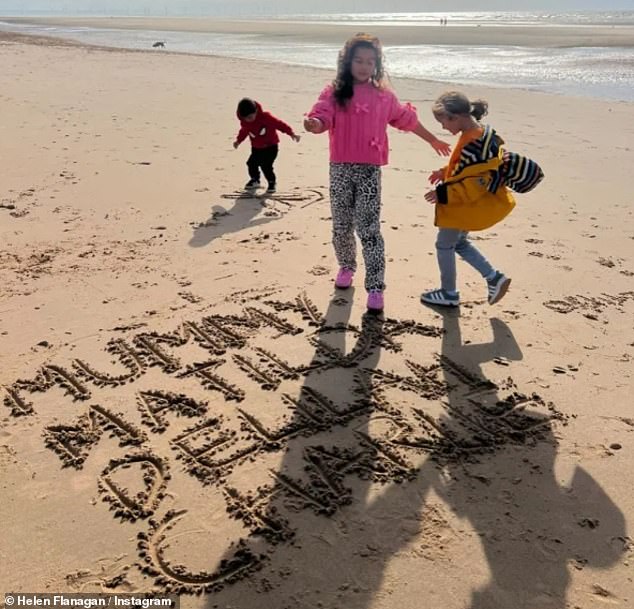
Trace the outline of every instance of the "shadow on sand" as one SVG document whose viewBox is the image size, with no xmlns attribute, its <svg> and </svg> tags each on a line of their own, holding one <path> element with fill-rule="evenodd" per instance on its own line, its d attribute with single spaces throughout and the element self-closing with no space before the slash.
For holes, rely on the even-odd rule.
<svg viewBox="0 0 634 609">
<path fill-rule="evenodd" d="M 220 568 L 233 573 L 224 587 L 206 597 L 208 609 L 271 607 L 277 609 L 316 608 L 375 609 L 395 606 L 386 569 L 395 556 L 404 554 L 409 571 L 438 575 L 425 582 L 409 582 L 420 595 L 415 605 L 464 609 L 464 604 L 447 585 L 459 580 L 458 589 L 472 588 L 468 609 L 566 609 L 571 568 L 606 568 L 618 561 L 626 546 L 624 515 L 586 471 L 578 467 L 569 485 L 560 485 L 554 471 L 557 447 L 553 426 L 565 423 L 563 415 L 537 395 L 523 395 L 509 378 L 502 387 L 482 375 L 481 365 L 499 357 L 521 361 L 522 353 L 508 325 L 497 319 L 491 319 L 492 341 L 480 344 L 463 344 L 458 311 L 444 312 L 441 352 L 432 361 L 417 365 L 402 348 L 401 339 L 411 348 L 427 331 L 423 325 L 365 316 L 360 329 L 350 326 L 351 295 L 334 297 L 316 334 L 315 349 L 284 436 L 277 445 L 284 455 L 266 487 L 259 487 L 247 500 L 229 507 L 250 529 L 247 555 L 262 558 L 257 570 L 233 568 L 237 554 L 232 549 L 220 563 Z M 482 566 L 471 571 L 459 544 L 465 538 L 480 543 L 489 570 L 489 581 L 481 585 Z M 457 540 L 436 565 L 434 557 L 442 554 L 438 539 L 448 530 Z M 461 534 L 450 524 L 456 520 L 446 510 L 471 524 Z M 400 365 L 401 372 L 392 372 L 388 364 Z M 346 338 L 355 342 L 346 350 Z M 385 355 L 389 363 L 378 368 Z"/>
<path fill-rule="evenodd" d="M 258 226 L 262 226 L 280 218 L 281 214 L 268 210 L 265 204 L 267 199 L 263 196 L 259 197 L 246 191 L 235 199 L 234 205 L 228 210 L 219 205 L 213 205 L 210 217 L 205 221 L 193 227 L 193 234 L 189 241 L 189 245 L 196 248 L 206 246 L 218 237 Z M 267 213 L 271 215 L 262 215 Z"/>
</svg>

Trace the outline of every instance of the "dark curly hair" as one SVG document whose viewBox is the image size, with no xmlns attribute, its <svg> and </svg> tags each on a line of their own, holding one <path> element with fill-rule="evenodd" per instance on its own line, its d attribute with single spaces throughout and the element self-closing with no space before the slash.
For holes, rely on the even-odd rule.
<svg viewBox="0 0 634 609">
<path fill-rule="evenodd" d="M 378 88 L 384 88 L 387 84 L 387 78 L 384 71 L 382 46 L 378 38 L 365 33 L 358 33 L 349 39 L 339 53 L 337 67 L 337 74 L 333 83 L 335 100 L 341 106 L 345 106 L 347 102 L 353 95 L 353 77 L 351 71 L 351 66 L 355 51 L 360 48 L 366 48 L 374 50 L 376 54 L 376 62 L 375 71 L 371 78 L 371 82 Z"/>
<path fill-rule="evenodd" d="M 237 108 L 237 113 L 240 118 L 244 118 L 256 112 L 257 108 L 256 102 L 252 99 L 248 98 L 244 98 L 239 101 Z"/>
</svg>

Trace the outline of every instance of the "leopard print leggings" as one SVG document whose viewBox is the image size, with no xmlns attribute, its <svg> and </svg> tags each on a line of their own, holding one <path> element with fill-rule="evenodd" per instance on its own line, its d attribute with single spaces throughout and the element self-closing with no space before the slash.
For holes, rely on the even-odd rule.
<svg viewBox="0 0 634 609">
<path fill-rule="evenodd" d="M 351 163 L 330 163 L 330 194 L 333 225 L 333 243 L 337 260 L 340 266 L 356 271 L 356 243 L 354 234 L 355 230 L 361 242 L 366 272 L 364 285 L 367 291 L 382 291 L 385 287 L 384 280 L 385 266 L 384 243 L 380 230 L 381 184 L 381 167 L 375 165 Z"/>
</svg>

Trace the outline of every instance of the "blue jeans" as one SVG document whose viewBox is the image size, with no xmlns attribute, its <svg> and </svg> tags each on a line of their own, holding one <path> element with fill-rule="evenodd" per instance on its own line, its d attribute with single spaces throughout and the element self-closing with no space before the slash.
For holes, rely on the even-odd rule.
<svg viewBox="0 0 634 609">
<path fill-rule="evenodd" d="M 476 249 L 468 239 L 468 232 L 449 228 L 439 228 L 436 243 L 437 256 L 440 272 L 442 289 L 452 292 L 456 292 L 456 253 L 464 260 L 478 271 L 484 277 L 491 275 L 495 270 L 484 256 Z"/>
</svg>

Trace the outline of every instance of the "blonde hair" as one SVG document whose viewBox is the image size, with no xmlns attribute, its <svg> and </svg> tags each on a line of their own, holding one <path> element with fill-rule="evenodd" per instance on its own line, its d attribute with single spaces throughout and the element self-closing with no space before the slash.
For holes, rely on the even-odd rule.
<svg viewBox="0 0 634 609">
<path fill-rule="evenodd" d="M 436 99 L 432 107 L 432 111 L 435 116 L 449 116 L 470 115 L 479 120 L 488 113 L 488 104 L 485 100 L 479 99 L 472 101 L 469 100 L 466 95 L 456 91 L 450 91 L 444 93 Z"/>
</svg>

